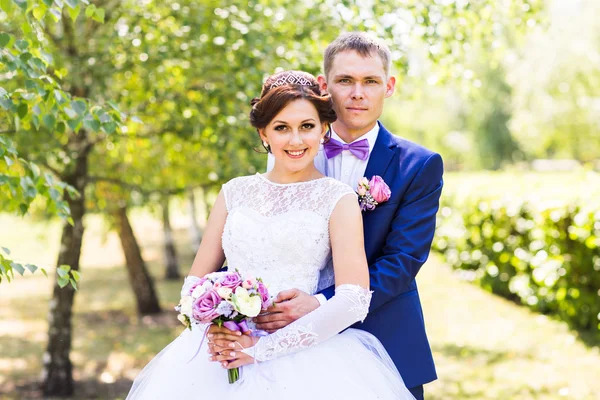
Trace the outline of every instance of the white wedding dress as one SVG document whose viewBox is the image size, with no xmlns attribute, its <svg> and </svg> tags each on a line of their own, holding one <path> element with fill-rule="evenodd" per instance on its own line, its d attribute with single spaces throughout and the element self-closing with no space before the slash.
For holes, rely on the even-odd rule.
<svg viewBox="0 0 600 400">
<path fill-rule="evenodd" d="M 368 399 L 398 400 L 415 399 L 406 388 L 393 363 L 378 340 L 370 334 L 360 330 L 347 328 L 367 315 L 371 293 L 355 285 L 340 285 L 331 299 L 311 313 L 273 334 L 261 338 L 255 346 L 244 351 L 259 361 L 241 368 L 241 380 L 233 384 L 228 383 L 227 372 L 219 363 L 208 361 L 206 339 L 196 357 L 192 359 L 203 339 L 204 326 L 195 326 L 192 331 L 186 330 L 154 358 L 136 378 L 127 399 L 241 399 L 245 400 Z M 336 204 L 343 196 L 355 194 L 350 187 L 331 178 L 288 184 L 277 184 L 259 174 L 234 179 L 223 186 L 228 213 L 221 242 L 230 268 L 236 268 L 243 274 L 262 278 L 272 295 L 286 289 L 297 288 L 309 293 L 316 293 L 320 272 L 330 261 L 329 218 Z"/>
</svg>

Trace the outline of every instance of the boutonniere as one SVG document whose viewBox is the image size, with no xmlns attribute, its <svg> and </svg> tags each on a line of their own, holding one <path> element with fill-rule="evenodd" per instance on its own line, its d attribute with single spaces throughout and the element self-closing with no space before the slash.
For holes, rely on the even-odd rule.
<svg viewBox="0 0 600 400">
<path fill-rule="evenodd" d="M 361 178 L 358 183 L 357 194 L 361 211 L 370 211 L 375 209 L 377 205 L 386 201 L 390 198 L 391 194 L 390 188 L 380 176 L 374 175 L 370 181 L 365 177 Z"/>
</svg>

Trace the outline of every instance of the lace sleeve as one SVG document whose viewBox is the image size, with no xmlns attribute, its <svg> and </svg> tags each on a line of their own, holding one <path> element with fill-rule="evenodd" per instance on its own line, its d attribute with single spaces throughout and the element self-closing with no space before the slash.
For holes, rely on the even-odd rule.
<svg viewBox="0 0 600 400">
<path fill-rule="evenodd" d="M 352 325 L 356 322 L 364 320 L 368 312 L 372 292 L 357 285 L 345 284 L 337 287 L 334 295 L 327 303 L 282 329 L 272 334 L 260 338 L 256 345 L 242 351 L 259 361 L 267 361 L 314 346 L 326 340 Z"/>
</svg>

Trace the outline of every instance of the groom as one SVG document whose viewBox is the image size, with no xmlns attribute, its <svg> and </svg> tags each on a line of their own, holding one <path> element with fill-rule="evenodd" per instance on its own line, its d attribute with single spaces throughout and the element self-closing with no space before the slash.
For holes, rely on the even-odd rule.
<svg viewBox="0 0 600 400">
<path fill-rule="evenodd" d="M 442 187 L 443 162 L 440 156 L 416 144 L 392 135 L 378 120 L 382 112 L 385 99 L 394 93 L 395 78 L 390 75 L 391 54 L 386 44 L 361 33 L 343 33 L 327 47 L 324 57 L 324 74 L 318 77 L 322 89 L 332 96 L 337 117 L 332 127 L 331 139 L 315 158 L 315 165 L 324 174 L 346 183 L 356 189 L 358 180 L 363 177 L 381 176 L 391 189 L 391 198 L 377 206 L 375 210 L 363 212 L 364 238 L 370 273 L 370 288 L 374 291 L 368 315 L 364 322 L 354 327 L 371 333 L 379 339 L 396 365 L 406 385 L 417 399 L 423 399 L 423 385 L 437 378 L 432 355 L 425 331 L 424 319 L 415 278 L 428 256 L 434 234 L 436 218 Z M 314 297 L 295 289 L 283 292 L 277 297 L 279 302 L 271 314 L 257 317 L 257 327 L 271 332 L 285 326 L 316 308 L 334 295 L 334 286 L 330 285 Z M 355 146 L 362 147 L 363 151 L 354 151 Z"/>
</svg>

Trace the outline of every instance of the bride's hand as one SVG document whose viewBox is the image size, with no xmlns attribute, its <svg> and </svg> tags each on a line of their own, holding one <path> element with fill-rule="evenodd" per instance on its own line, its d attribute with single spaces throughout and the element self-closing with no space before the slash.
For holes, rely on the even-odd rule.
<svg viewBox="0 0 600 400">
<path fill-rule="evenodd" d="M 257 328 L 272 333 L 286 326 L 307 314 L 313 311 L 319 307 L 319 301 L 313 296 L 298 289 L 292 289 L 280 292 L 274 301 L 275 304 L 268 309 L 266 314 L 257 316 L 254 320 L 257 324 Z"/>
<path fill-rule="evenodd" d="M 260 338 L 254 337 L 247 335 L 234 336 L 227 333 L 212 333 L 209 338 L 212 342 L 210 361 L 220 362 L 223 367 L 227 369 L 239 367 L 248 364 L 254 363 L 254 358 L 240 350 L 246 349 L 256 344 Z"/>
</svg>

